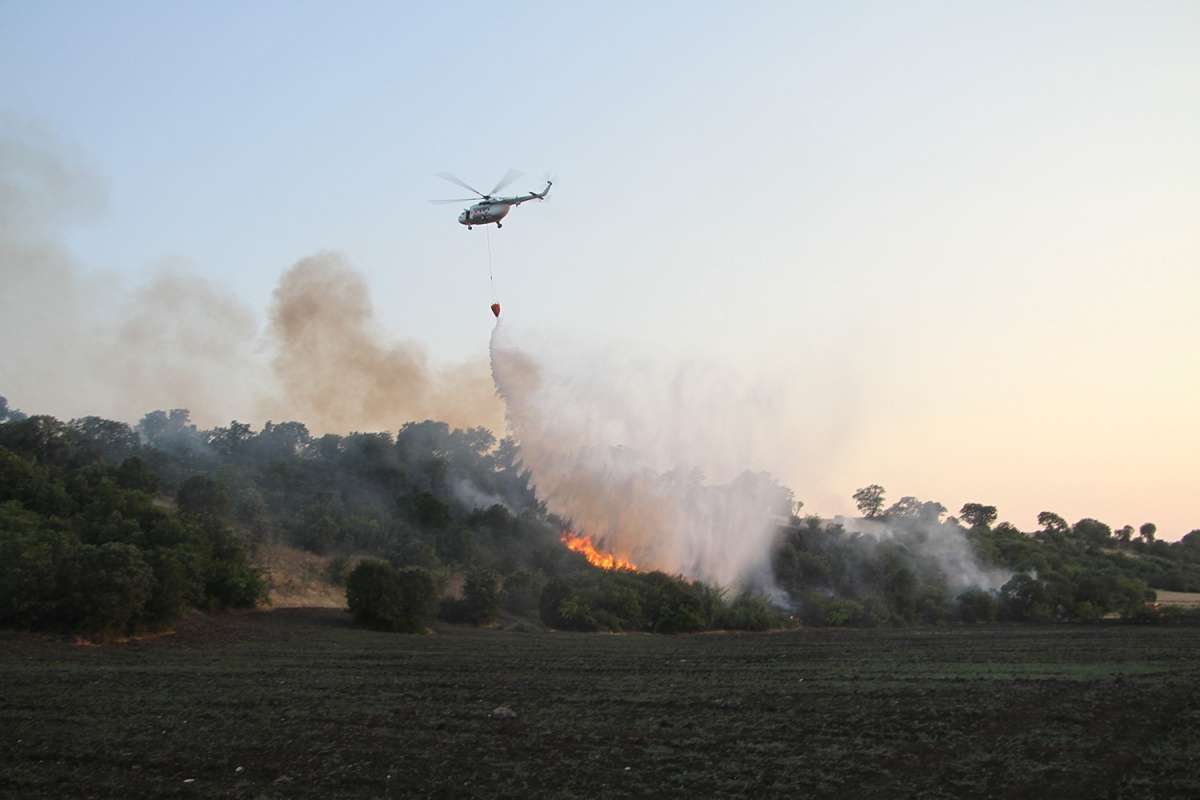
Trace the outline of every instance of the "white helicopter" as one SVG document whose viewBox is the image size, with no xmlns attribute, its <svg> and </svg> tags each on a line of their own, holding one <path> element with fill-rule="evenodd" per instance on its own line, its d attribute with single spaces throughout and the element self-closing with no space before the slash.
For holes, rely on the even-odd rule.
<svg viewBox="0 0 1200 800">
<path fill-rule="evenodd" d="M 519 171 L 510 169 L 489 193 L 483 193 L 451 174 L 446 172 L 438 173 L 439 177 L 469 190 L 476 194 L 480 200 L 461 212 L 457 221 L 470 230 L 473 226 L 495 223 L 498 229 L 502 227 L 501 220 L 506 217 L 511 208 L 532 200 L 545 200 L 552 185 L 552 180 L 546 180 L 546 186 L 541 193 L 534 192 L 512 197 L 495 197 L 497 193 L 523 174 Z M 433 200 L 432 203 L 457 203 L 474 201 L 475 197 L 462 199 Z"/>
</svg>

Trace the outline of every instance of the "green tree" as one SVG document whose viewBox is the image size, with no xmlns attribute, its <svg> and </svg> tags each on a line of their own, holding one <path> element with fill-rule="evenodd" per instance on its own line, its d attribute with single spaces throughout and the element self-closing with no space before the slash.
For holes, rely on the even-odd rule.
<svg viewBox="0 0 1200 800">
<path fill-rule="evenodd" d="M 1140 536 L 1143 542 L 1147 544 L 1152 544 L 1155 540 L 1157 530 L 1157 526 L 1153 523 L 1148 522 L 1141 525 L 1139 529 Z"/>
<path fill-rule="evenodd" d="M 420 568 L 410 567 L 397 570 L 385 561 L 365 560 L 357 565 L 347 580 L 347 603 L 357 622 L 373 629 L 413 633 L 421 632 L 433 620 L 437 602 L 436 586 L 430 573 Z"/>
<path fill-rule="evenodd" d="M 1025 574 L 1017 574 L 1000 589 L 1001 610 L 1006 618 L 1014 621 L 1035 622 L 1051 621 L 1056 613 L 1052 597 L 1044 582 Z"/>
<path fill-rule="evenodd" d="M 980 588 L 970 588 L 961 593 L 957 599 L 957 617 L 965 623 L 975 623 L 992 622 L 997 619 L 998 610 L 996 598 L 992 593 Z"/>
<path fill-rule="evenodd" d="M 476 625 L 486 624 L 494 620 L 499 610 L 500 598 L 498 587 L 498 577 L 492 570 L 476 569 L 468 573 L 464 581 L 463 592 L 464 609 L 469 621 Z"/>
<path fill-rule="evenodd" d="M 230 506 L 230 499 L 223 486 L 205 475 L 196 475 L 186 480 L 179 488 L 176 499 L 180 511 L 187 514 L 206 517 L 223 517 L 228 513 Z"/>
<path fill-rule="evenodd" d="M 1091 518 L 1085 518 L 1076 522 L 1072 529 L 1072 534 L 1078 541 L 1093 547 L 1100 547 L 1110 542 L 1112 533 L 1108 525 Z"/>
<path fill-rule="evenodd" d="M 1069 524 L 1059 515 L 1049 511 L 1041 511 L 1037 517 L 1037 522 L 1041 526 L 1043 534 L 1057 534 L 1062 535 L 1068 533 L 1070 529 Z"/>
<path fill-rule="evenodd" d="M 987 528 L 995 521 L 998 513 L 996 507 L 973 502 L 964 504 L 960 509 L 959 516 L 964 521 L 972 528 Z"/>
<path fill-rule="evenodd" d="M 539 599 L 544 585 L 544 578 L 539 574 L 530 570 L 518 570 L 505 578 L 501 600 L 503 607 L 514 614 L 527 615 L 537 612 Z"/>
<path fill-rule="evenodd" d="M 571 586 L 564 579 L 556 577 L 550 580 L 543 589 L 539 601 L 539 612 L 542 622 L 547 626 L 553 628 L 563 628 L 565 620 L 562 613 L 563 604 L 572 594 Z"/>
<path fill-rule="evenodd" d="M 156 493 L 159 485 L 158 477 L 150 467 L 138 456 L 130 456 L 121 463 L 117 471 L 117 484 L 125 489 L 147 492 L 151 494 Z"/>
<path fill-rule="evenodd" d="M 64 566 L 66 595 L 62 605 L 66 617 L 74 628 L 90 634 L 123 634 L 131 631 L 134 622 L 140 618 L 155 586 L 155 575 L 137 547 L 125 543 L 110 542 L 99 546 L 84 545 L 71 553 Z"/>
<path fill-rule="evenodd" d="M 854 492 L 853 498 L 860 512 L 867 518 L 875 518 L 879 516 L 884 506 L 885 498 L 885 489 L 879 485 L 874 484 L 861 488 Z"/>
<path fill-rule="evenodd" d="M 45 628 L 57 622 L 58 606 L 63 598 L 59 580 L 63 563 L 79 546 L 78 540 L 71 534 L 50 524 L 38 514 L 25 509 L 16 500 L 0 504 L 0 625 L 27 628 Z"/>
</svg>

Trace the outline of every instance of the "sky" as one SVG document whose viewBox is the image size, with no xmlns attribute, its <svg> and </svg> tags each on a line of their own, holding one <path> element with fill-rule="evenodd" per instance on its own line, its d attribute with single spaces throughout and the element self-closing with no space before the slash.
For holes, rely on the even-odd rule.
<svg viewBox="0 0 1200 800">
<path fill-rule="evenodd" d="M 1200 526 L 1200 331 L 1194 320 L 1200 277 L 1200 12 L 1197 3 L 769 3 L 437 4 L 0 2 L 0 114 L 42 130 L 103 180 L 103 208 L 64 233 L 76 259 L 103 282 L 135 287 L 168 264 L 187 264 L 264 317 L 280 274 L 300 258 L 335 250 L 364 275 L 383 328 L 448 362 L 484 356 L 491 327 L 487 241 L 506 318 L 585 342 L 730 363 L 780 391 L 802 436 L 772 468 L 817 514 L 849 513 L 854 489 L 871 483 L 957 508 L 970 500 L 998 505 L 1001 517 L 1029 530 L 1041 509 L 1123 525 L 1154 521 L 1169 540 Z M 464 196 L 434 175 L 443 169 L 486 187 L 512 166 L 527 172 L 511 189 L 528 192 L 553 173 L 552 202 L 516 208 L 501 231 L 467 231 L 455 222 L 460 207 L 430 205 L 429 199 Z"/>
</svg>

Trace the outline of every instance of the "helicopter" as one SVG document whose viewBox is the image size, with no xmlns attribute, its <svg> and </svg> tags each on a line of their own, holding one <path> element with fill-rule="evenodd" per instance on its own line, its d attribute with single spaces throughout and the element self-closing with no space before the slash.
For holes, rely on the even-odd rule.
<svg viewBox="0 0 1200 800">
<path fill-rule="evenodd" d="M 545 187 L 541 193 L 531 191 L 527 194 L 510 197 L 499 197 L 495 195 L 523 174 L 519 171 L 510 169 L 488 194 L 483 193 L 451 174 L 446 172 L 438 173 L 438 177 L 467 189 L 476 194 L 481 199 L 468 208 L 463 210 L 458 217 L 458 222 L 470 230 L 473 226 L 495 223 L 498 228 L 502 228 L 501 220 L 506 217 L 511 208 L 532 200 L 545 200 L 554 182 L 548 179 Z M 432 203 L 449 203 L 472 202 L 475 198 L 433 200 Z"/>
</svg>

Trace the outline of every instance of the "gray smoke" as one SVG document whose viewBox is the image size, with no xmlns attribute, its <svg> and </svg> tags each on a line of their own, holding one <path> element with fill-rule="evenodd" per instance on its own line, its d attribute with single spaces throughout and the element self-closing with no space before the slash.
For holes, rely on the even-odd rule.
<svg viewBox="0 0 1200 800">
<path fill-rule="evenodd" d="M 905 536 L 904 541 L 918 561 L 935 564 L 946 577 L 947 587 L 954 593 L 975 587 L 993 591 L 1000 589 L 1013 575 L 1012 571 L 986 568 L 979 564 L 961 527 L 951 523 L 928 521 L 918 524 L 921 537 Z M 832 521 L 842 526 L 848 534 L 859 533 L 885 542 L 896 537 L 901 533 L 887 521 L 837 516 Z"/>
<path fill-rule="evenodd" d="M 43 129 L 0 118 L 0 388 L 15 407 L 65 418 L 93 415 L 134 422 L 151 409 L 186 407 L 203 427 L 235 419 L 258 424 L 267 419 L 299 419 L 316 432 L 397 429 L 406 421 L 431 417 L 459 426 L 483 425 L 497 429 L 503 420 L 485 360 L 447 366 L 434 365 L 416 343 L 391 341 L 376 322 L 365 282 L 338 254 L 324 253 L 302 260 L 284 273 L 276 291 L 268 330 L 261 331 L 256 313 L 184 261 L 162 266 L 143 286 L 126 287 L 109 274 L 87 269 L 64 244 L 67 226 L 96 218 L 105 206 L 105 187 L 79 154 L 70 152 Z"/>
<path fill-rule="evenodd" d="M 765 474 L 744 472 L 746 464 L 755 464 L 755 451 L 781 430 L 773 401 L 760 396 L 733 372 L 701 363 L 670 364 L 630 355 L 629 349 L 602 351 L 514 335 L 506 324 L 497 324 L 492 337 L 492 369 L 497 388 L 504 399 L 509 430 L 520 444 L 522 460 L 547 506 L 607 550 L 638 565 L 732 586 L 770 587 L 768 558 L 776 528 L 790 511 L 791 494 Z"/>
</svg>

